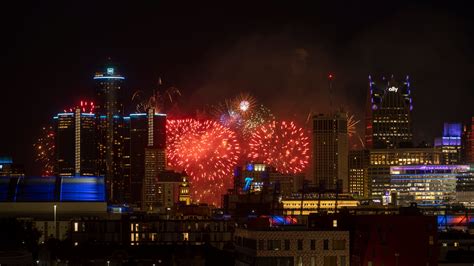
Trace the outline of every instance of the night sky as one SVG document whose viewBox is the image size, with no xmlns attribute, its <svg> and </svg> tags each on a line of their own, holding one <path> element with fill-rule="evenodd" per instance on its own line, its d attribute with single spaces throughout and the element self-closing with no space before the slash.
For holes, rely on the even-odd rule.
<svg viewBox="0 0 474 266">
<path fill-rule="evenodd" d="M 393 74 L 401 78 L 407 75 L 411 76 L 414 98 L 414 126 L 416 141 L 430 141 L 440 133 L 444 121 L 464 121 L 474 114 L 474 23 L 471 8 L 461 2 L 453 3 L 446 1 L 428 4 L 394 1 L 364 1 L 364 4 L 347 1 L 326 1 L 338 3 L 318 6 L 268 3 L 259 5 L 236 2 L 232 5 L 188 4 L 184 2 L 175 6 L 163 4 L 144 4 L 125 5 L 120 2 L 76 1 L 74 5 L 67 3 L 21 3 L 13 7 L 3 6 L 0 17 L 2 41 L 1 58 L 1 122 L 0 154 L 11 154 L 15 162 L 26 165 L 27 175 L 39 174 L 33 161 L 33 144 L 43 126 L 50 123 L 52 116 L 81 99 L 91 99 L 94 93 L 92 76 L 110 56 L 126 79 L 125 90 L 128 96 L 138 89 L 151 90 L 161 75 L 166 84 L 177 86 L 182 91 L 181 106 L 192 116 L 197 108 L 218 102 L 242 92 L 249 92 L 281 118 L 295 120 L 303 124 L 308 112 L 325 112 L 329 111 L 327 73 L 335 73 L 336 106 L 342 106 L 363 121 L 369 73 L 377 77 Z"/>
</svg>

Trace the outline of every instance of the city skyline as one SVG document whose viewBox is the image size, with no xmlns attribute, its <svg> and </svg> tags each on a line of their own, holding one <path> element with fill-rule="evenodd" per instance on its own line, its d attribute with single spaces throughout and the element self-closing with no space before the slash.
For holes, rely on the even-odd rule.
<svg viewBox="0 0 474 266">
<path fill-rule="evenodd" d="M 371 0 L 367 1 L 226 3 L 103 2 L 56 3 L 47 1 L 9 3 L 0 17 L 2 41 L 0 72 L 2 82 L 0 148 L 0 265 L 248 265 L 401 266 L 470 265 L 474 260 L 474 20 L 470 6 L 462 2 L 430 1 L 409 1 L 387 2 Z"/>
<path fill-rule="evenodd" d="M 406 8 L 396 7 L 387 9 L 383 16 L 378 12 L 378 6 L 359 6 L 349 3 L 362 13 L 354 14 L 335 5 L 326 4 L 310 11 L 302 11 L 298 8 L 285 9 L 277 4 L 268 9 L 275 12 L 258 13 L 265 8 L 257 6 L 250 11 L 245 23 L 236 20 L 239 9 L 223 11 L 217 6 L 210 9 L 204 6 L 197 9 L 196 13 L 181 12 L 174 6 L 151 6 L 142 18 L 134 7 L 126 11 L 123 7 L 98 4 L 95 10 L 38 4 L 30 7 L 17 6 L 12 9 L 14 15 L 24 8 L 30 11 L 21 24 L 6 31 L 21 29 L 7 45 L 10 52 L 6 58 L 6 99 L 22 99 L 24 105 L 20 108 L 8 100 L 2 107 L 2 112 L 15 111 L 4 119 L 7 124 L 18 124 L 19 116 L 34 129 L 24 132 L 15 130 L 1 132 L 2 139 L 11 141 L 0 142 L 2 152 L 12 155 L 16 162 L 24 164 L 28 172 L 38 172 L 32 164 L 33 152 L 31 148 L 41 129 L 57 112 L 85 97 L 91 99 L 94 93 L 92 75 L 111 56 L 126 78 L 124 87 L 130 100 L 132 92 L 139 90 L 152 91 L 160 76 L 166 85 L 178 87 L 183 92 L 182 102 L 190 116 L 201 106 L 217 103 L 242 91 L 251 93 L 280 117 L 304 122 L 308 112 L 325 113 L 329 110 L 328 73 L 334 74 L 334 106 L 344 105 L 363 122 L 368 75 L 403 77 L 408 74 L 412 82 L 414 103 L 413 117 L 415 143 L 423 140 L 431 143 L 434 137 L 441 135 L 443 122 L 464 122 L 471 114 L 472 89 L 469 74 L 471 53 L 467 50 L 473 38 L 461 28 L 467 28 L 474 22 L 456 6 L 440 9 L 440 5 L 406 4 Z M 115 33 L 102 36 L 92 25 L 105 25 L 112 20 L 116 26 L 106 30 Z M 396 25 L 400 28 L 387 37 L 381 29 L 389 25 Z M 82 26 L 80 12 L 89 15 L 90 19 Z M 115 20 L 121 14 L 126 14 L 129 24 Z M 106 15 L 100 12 L 108 8 L 115 10 L 116 14 Z M 172 16 L 180 18 L 178 23 L 166 22 Z M 273 88 L 282 92 L 278 95 L 268 95 Z M 169 10 L 169 14 L 153 13 L 154 10 Z M 324 15 L 325 9 L 342 11 Z M 34 88 L 26 97 L 19 92 Z M 362 135 L 364 122 L 358 124 L 358 131 Z M 431 49 L 428 40 L 438 40 Z M 80 43 L 73 42 L 77 36 L 81 39 Z M 430 109 L 435 104 L 444 108 Z M 29 79 L 20 79 L 27 72 Z M 214 25 L 215 18 L 223 22 Z M 98 45 L 92 45 L 91 40 L 96 40 Z M 53 21 L 63 21 L 60 26 Z M 191 27 L 189 21 L 197 21 Z M 395 38 L 400 45 L 391 42 Z M 435 29 L 426 28 L 427 23 Z"/>
</svg>

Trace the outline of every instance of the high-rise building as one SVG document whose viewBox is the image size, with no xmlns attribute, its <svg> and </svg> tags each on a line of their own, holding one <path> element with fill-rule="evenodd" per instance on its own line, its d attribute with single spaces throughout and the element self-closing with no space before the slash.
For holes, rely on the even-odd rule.
<svg viewBox="0 0 474 266">
<path fill-rule="evenodd" d="M 81 108 L 75 108 L 73 112 L 65 113 L 59 113 L 54 117 L 56 134 L 55 143 L 56 155 L 55 174 L 61 176 L 95 176 L 98 172 L 97 165 L 98 161 L 96 141 L 96 135 L 97 131 L 95 114 L 91 113 L 83 113 Z"/>
<path fill-rule="evenodd" d="M 390 79 L 384 78 L 379 82 L 375 82 L 369 75 L 369 88 L 366 115 L 366 147 L 370 149 L 373 148 L 386 148 L 411 147 L 412 143 L 412 111 L 413 107 L 410 83 L 408 76 L 402 81 L 396 81 L 392 75 Z"/>
<path fill-rule="evenodd" d="M 436 138 L 435 141 L 435 147 L 441 151 L 443 163 L 446 164 L 459 164 L 461 161 L 461 145 L 462 123 L 444 123 L 443 133 L 442 137 Z"/>
<path fill-rule="evenodd" d="M 119 74 L 115 68 L 111 66 L 107 66 L 103 72 L 97 72 L 94 77 L 96 84 L 96 108 L 99 119 L 99 158 L 100 162 L 99 166 L 101 174 L 105 174 L 108 200 L 111 202 L 119 202 L 124 200 L 123 190 L 125 185 L 123 178 L 123 167 L 122 163 L 123 143 L 123 118 L 122 85 L 125 78 Z"/>
<path fill-rule="evenodd" d="M 157 184 L 158 174 L 165 169 L 163 167 L 161 170 L 158 161 L 159 154 L 159 150 L 155 148 L 150 148 L 146 147 L 144 151 L 145 156 L 144 175 L 142 183 L 142 202 L 141 206 L 143 210 L 147 209 L 151 210 L 155 204 L 156 207 L 157 203 L 157 195 L 158 197 L 157 188 Z"/>
<path fill-rule="evenodd" d="M 130 198 L 128 202 L 144 207 L 143 202 L 144 197 L 151 199 L 156 196 L 150 195 L 151 191 L 155 191 L 156 181 L 159 172 L 164 171 L 166 164 L 165 158 L 166 136 L 166 115 L 162 114 L 154 113 L 153 109 L 149 109 L 147 113 L 138 113 L 132 114 L 124 120 L 128 121 L 129 134 L 125 137 L 130 146 L 125 149 L 129 150 L 129 154 L 123 154 L 130 157 L 123 165 L 129 165 L 129 173 L 125 174 L 130 176 L 129 183 Z"/>
<path fill-rule="evenodd" d="M 348 144 L 347 119 L 347 114 L 343 112 L 338 112 L 330 115 L 319 115 L 313 116 L 313 181 L 316 186 L 331 190 L 336 189 L 344 192 L 348 192 L 348 153 L 349 149 Z"/>
<path fill-rule="evenodd" d="M 349 173 L 349 193 L 361 197 L 369 197 L 369 182 L 368 178 L 369 156 L 369 150 L 350 150 L 349 153 L 349 159 L 348 163 Z"/>
<path fill-rule="evenodd" d="M 462 157 L 463 162 L 468 163 L 474 163 L 474 115 L 469 122 L 465 124 L 463 128 L 462 139 Z"/>
</svg>

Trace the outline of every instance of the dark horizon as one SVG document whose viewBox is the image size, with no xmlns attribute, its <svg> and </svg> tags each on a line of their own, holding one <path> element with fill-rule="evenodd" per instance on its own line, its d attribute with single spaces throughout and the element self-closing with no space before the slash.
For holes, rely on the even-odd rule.
<svg viewBox="0 0 474 266">
<path fill-rule="evenodd" d="M 335 73 L 335 106 L 343 105 L 360 120 L 359 134 L 363 135 L 364 113 L 369 73 L 376 78 L 392 74 L 401 79 L 409 75 L 412 81 L 414 104 L 414 123 L 415 142 L 425 141 L 430 143 L 441 134 L 443 122 L 463 122 L 474 115 L 473 70 L 474 21 L 467 4 L 453 4 L 439 1 L 432 3 L 413 3 L 407 1 L 388 8 L 381 3 L 373 1 L 361 3 L 324 3 L 317 6 L 291 6 L 280 4 L 240 7 L 194 5 L 187 8 L 163 4 L 123 5 L 116 3 L 71 4 L 19 3 L 5 10 L 7 14 L 1 18 L 4 41 L 2 72 L 4 84 L 4 100 L 1 106 L 4 128 L 1 133 L 0 154 L 12 155 L 14 162 L 25 165 L 27 175 L 39 174 L 32 145 L 39 134 L 41 127 L 50 123 L 52 116 L 81 99 L 92 99 L 94 92 L 93 76 L 110 56 L 126 78 L 125 89 L 129 97 L 137 89 L 152 90 L 160 76 L 166 84 L 178 87 L 182 92 L 182 105 L 191 117 L 197 108 L 220 102 L 241 92 L 249 92 L 261 103 L 269 107 L 279 118 L 297 120 L 301 124 L 309 111 L 320 113 L 329 111 L 327 73 Z"/>
</svg>

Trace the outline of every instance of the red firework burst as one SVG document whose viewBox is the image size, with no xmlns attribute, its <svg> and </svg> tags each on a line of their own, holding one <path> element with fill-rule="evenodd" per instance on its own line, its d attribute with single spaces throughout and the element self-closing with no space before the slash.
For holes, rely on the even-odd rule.
<svg viewBox="0 0 474 266">
<path fill-rule="evenodd" d="M 227 128 L 214 121 L 200 121 L 192 119 L 186 119 L 182 120 L 167 120 L 167 152 L 168 166 L 177 171 L 184 171 L 191 177 L 192 191 L 192 197 L 195 201 L 211 203 L 217 205 L 220 203 L 220 196 L 225 193 L 227 189 L 231 187 L 233 169 L 237 163 L 240 152 L 240 148 L 235 133 Z"/>
<path fill-rule="evenodd" d="M 64 109 L 64 112 L 73 112 L 76 110 L 74 109 L 80 108 L 82 113 L 94 113 L 95 109 L 95 106 L 93 102 L 91 101 L 82 101 L 82 100 L 79 102 L 81 103 L 76 106 L 71 108 L 68 108 Z"/>
<path fill-rule="evenodd" d="M 249 145 L 250 146 L 249 159 L 255 162 L 262 162 L 276 168 L 276 170 L 282 173 L 300 173 L 304 171 L 308 164 L 309 160 L 309 138 L 303 129 L 297 126 L 292 122 L 280 122 L 274 121 L 259 128 L 252 134 Z"/>
</svg>

